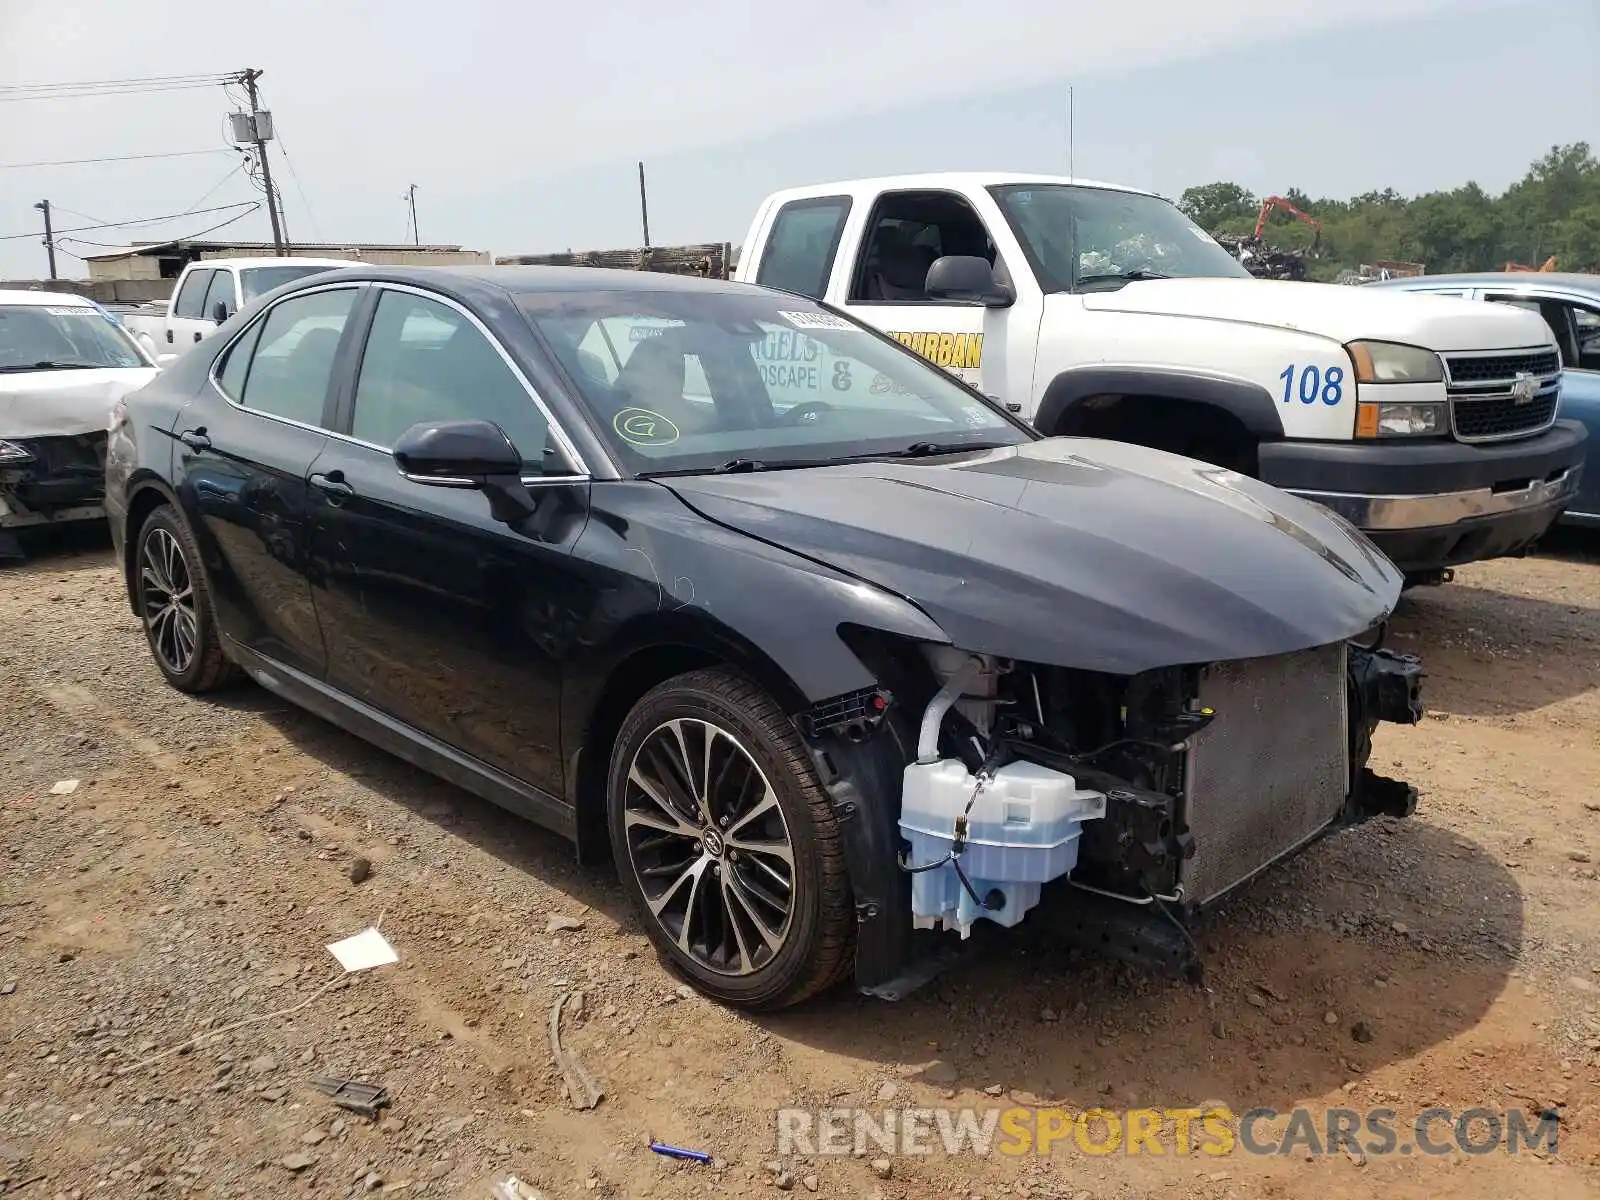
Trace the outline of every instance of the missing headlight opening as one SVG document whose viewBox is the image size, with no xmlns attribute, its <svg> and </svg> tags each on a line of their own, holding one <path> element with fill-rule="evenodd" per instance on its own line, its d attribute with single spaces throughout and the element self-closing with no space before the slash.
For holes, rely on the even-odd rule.
<svg viewBox="0 0 1600 1200">
<path fill-rule="evenodd" d="M 1127 677 L 1021 662 L 939 646 L 919 647 L 922 687 L 897 687 L 893 695 L 907 701 L 905 733 L 916 723 L 916 747 L 902 742 L 898 868 L 910 880 L 909 922 L 915 930 L 967 939 L 982 922 L 1014 927 L 1036 909 L 1065 940 L 1133 962 L 1198 978 L 1198 952 L 1189 929 L 1196 915 L 1329 831 L 1376 816 L 1406 817 L 1415 809 L 1416 790 L 1367 769 L 1373 731 L 1380 721 L 1410 724 L 1421 719 L 1419 660 L 1379 648 L 1342 641 L 1270 657 L 1158 669 Z"/>
</svg>

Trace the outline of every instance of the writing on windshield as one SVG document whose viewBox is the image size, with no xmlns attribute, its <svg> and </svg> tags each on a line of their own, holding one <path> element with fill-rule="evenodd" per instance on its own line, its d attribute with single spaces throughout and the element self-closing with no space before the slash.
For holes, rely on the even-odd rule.
<svg viewBox="0 0 1600 1200">
<path fill-rule="evenodd" d="M 750 459 L 767 465 L 848 458 L 924 443 L 1014 444 L 1029 438 L 1013 421 L 922 357 L 808 301 L 751 291 L 705 292 L 698 289 L 637 294 L 596 294 L 579 316 L 570 295 L 541 306 L 542 297 L 526 296 L 522 304 L 575 380 L 602 433 L 635 468 L 680 470 Z"/>
</svg>

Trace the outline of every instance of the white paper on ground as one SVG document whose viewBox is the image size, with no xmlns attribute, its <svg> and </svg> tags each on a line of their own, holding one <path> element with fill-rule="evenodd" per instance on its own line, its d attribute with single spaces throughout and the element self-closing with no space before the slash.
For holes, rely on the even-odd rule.
<svg viewBox="0 0 1600 1200">
<path fill-rule="evenodd" d="M 392 946 L 377 928 L 368 928 L 360 933 L 328 945 L 327 949 L 333 954 L 347 973 L 360 971 L 399 962 L 399 956 Z"/>
<path fill-rule="evenodd" d="M 76 779 L 59 780 L 49 789 L 51 795 L 63 796 L 72 794 L 77 790 L 80 781 Z"/>
</svg>

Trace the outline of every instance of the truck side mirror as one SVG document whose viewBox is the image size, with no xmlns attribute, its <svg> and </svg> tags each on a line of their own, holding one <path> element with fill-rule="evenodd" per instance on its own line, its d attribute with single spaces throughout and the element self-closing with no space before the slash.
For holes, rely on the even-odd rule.
<svg viewBox="0 0 1600 1200">
<path fill-rule="evenodd" d="M 212 319 L 219 325 L 227 321 L 231 315 L 226 300 L 217 300 L 213 307 L 212 314 Z"/>
<path fill-rule="evenodd" d="M 924 289 L 930 298 L 978 303 L 988 307 L 1007 307 L 1016 301 L 1011 289 L 997 280 L 992 267 L 986 259 L 978 256 L 949 255 L 938 258 L 929 268 Z"/>
</svg>

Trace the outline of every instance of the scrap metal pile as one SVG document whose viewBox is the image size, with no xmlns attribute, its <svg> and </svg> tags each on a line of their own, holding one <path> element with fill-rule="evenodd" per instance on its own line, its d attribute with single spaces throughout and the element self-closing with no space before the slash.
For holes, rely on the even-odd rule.
<svg viewBox="0 0 1600 1200">
<path fill-rule="evenodd" d="M 1228 252 L 1238 259 L 1254 277 L 1303 281 L 1307 278 L 1304 251 L 1286 251 L 1270 246 L 1263 238 L 1247 235 L 1218 233 L 1213 235 Z"/>
</svg>

